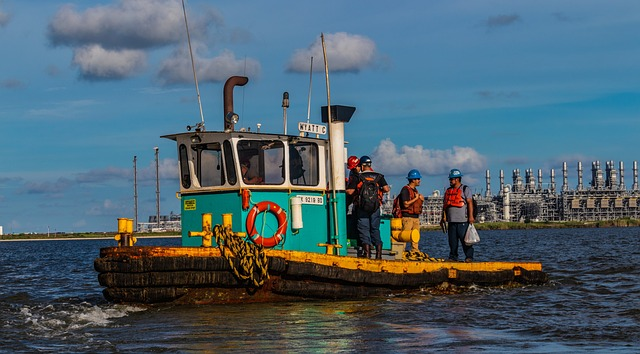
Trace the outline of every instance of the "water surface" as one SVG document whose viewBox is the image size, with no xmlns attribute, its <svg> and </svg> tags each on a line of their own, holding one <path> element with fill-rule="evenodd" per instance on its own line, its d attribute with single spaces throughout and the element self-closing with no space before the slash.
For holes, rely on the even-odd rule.
<svg viewBox="0 0 640 354">
<path fill-rule="evenodd" d="M 640 353 L 640 229 L 636 228 L 480 231 L 481 243 L 476 246 L 476 261 L 540 260 L 552 279 L 548 285 L 513 288 L 489 288 L 475 287 L 462 294 L 438 296 L 424 294 L 349 301 L 316 301 L 288 303 L 200 306 L 138 306 L 110 304 L 103 299 L 93 264 L 101 247 L 116 245 L 114 240 L 48 241 L 0 242 L 0 322 L 1 328 L 0 352 L 162 352 L 179 353 L 202 352 L 436 352 L 447 351 L 463 353 L 573 353 L 577 352 Z M 446 258 L 448 251 L 446 236 L 437 232 L 424 232 L 419 246 L 433 257 Z M 177 245 L 180 239 L 140 239 L 139 245 Z"/>
</svg>

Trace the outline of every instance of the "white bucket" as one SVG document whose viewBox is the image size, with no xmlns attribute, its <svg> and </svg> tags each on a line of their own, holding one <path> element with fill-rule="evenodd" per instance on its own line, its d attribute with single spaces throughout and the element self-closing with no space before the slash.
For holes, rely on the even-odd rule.
<svg viewBox="0 0 640 354">
<path fill-rule="evenodd" d="M 303 229 L 302 212 L 302 198 L 298 197 L 291 197 L 291 229 Z"/>
</svg>

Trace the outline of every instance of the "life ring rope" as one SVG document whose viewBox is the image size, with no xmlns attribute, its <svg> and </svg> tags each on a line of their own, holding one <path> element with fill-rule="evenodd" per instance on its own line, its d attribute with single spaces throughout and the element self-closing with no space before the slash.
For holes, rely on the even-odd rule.
<svg viewBox="0 0 640 354">
<path fill-rule="evenodd" d="M 254 243 L 269 248 L 271 248 L 277 245 L 282 241 L 287 229 L 287 218 L 286 211 L 277 204 L 270 201 L 263 201 L 254 205 L 249 212 L 246 219 L 246 227 L 248 235 Z M 255 224 L 256 216 L 264 212 L 269 212 L 275 216 L 278 222 L 278 227 L 275 233 L 270 237 L 265 237 L 258 233 Z M 263 225 L 267 221 L 263 219 Z"/>
</svg>

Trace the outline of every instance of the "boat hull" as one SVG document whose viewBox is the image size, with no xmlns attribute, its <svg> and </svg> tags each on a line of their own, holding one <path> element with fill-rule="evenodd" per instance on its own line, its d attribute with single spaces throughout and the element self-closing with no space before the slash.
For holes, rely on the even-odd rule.
<svg viewBox="0 0 640 354">
<path fill-rule="evenodd" d="M 223 257 L 219 248 L 191 247 L 111 247 L 101 249 L 100 256 L 94 263 L 106 299 L 113 302 L 124 303 L 234 303 L 289 301 L 308 299 L 354 299 L 424 291 L 442 293 L 458 291 L 459 287 L 474 284 L 485 286 L 543 284 L 549 281 L 539 262 L 476 262 L 472 263 L 392 260 L 376 260 L 293 251 L 265 250 L 267 258 L 266 273 L 259 287 L 250 279 L 242 279 L 233 272 L 234 268 L 239 267 L 240 260 Z"/>
</svg>

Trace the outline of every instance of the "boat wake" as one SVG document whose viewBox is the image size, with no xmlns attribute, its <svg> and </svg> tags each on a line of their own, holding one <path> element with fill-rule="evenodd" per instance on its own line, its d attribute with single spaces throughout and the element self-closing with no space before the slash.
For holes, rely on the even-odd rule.
<svg viewBox="0 0 640 354">
<path fill-rule="evenodd" d="M 140 306 L 110 304 L 105 302 L 95 303 L 68 298 L 47 303 L 37 302 L 25 293 L 21 293 L 0 299 L 0 322 L 3 328 L 3 337 L 0 341 L 0 345 L 11 343 L 11 347 L 15 349 L 18 344 L 26 351 L 38 351 L 42 349 L 55 347 L 57 343 L 64 343 L 65 350 L 81 350 L 88 345 L 109 348 L 109 342 L 96 343 L 91 332 L 121 326 L 116 324 L 116 320 L 147 309 L 147 308 Z"/>
</svg>

